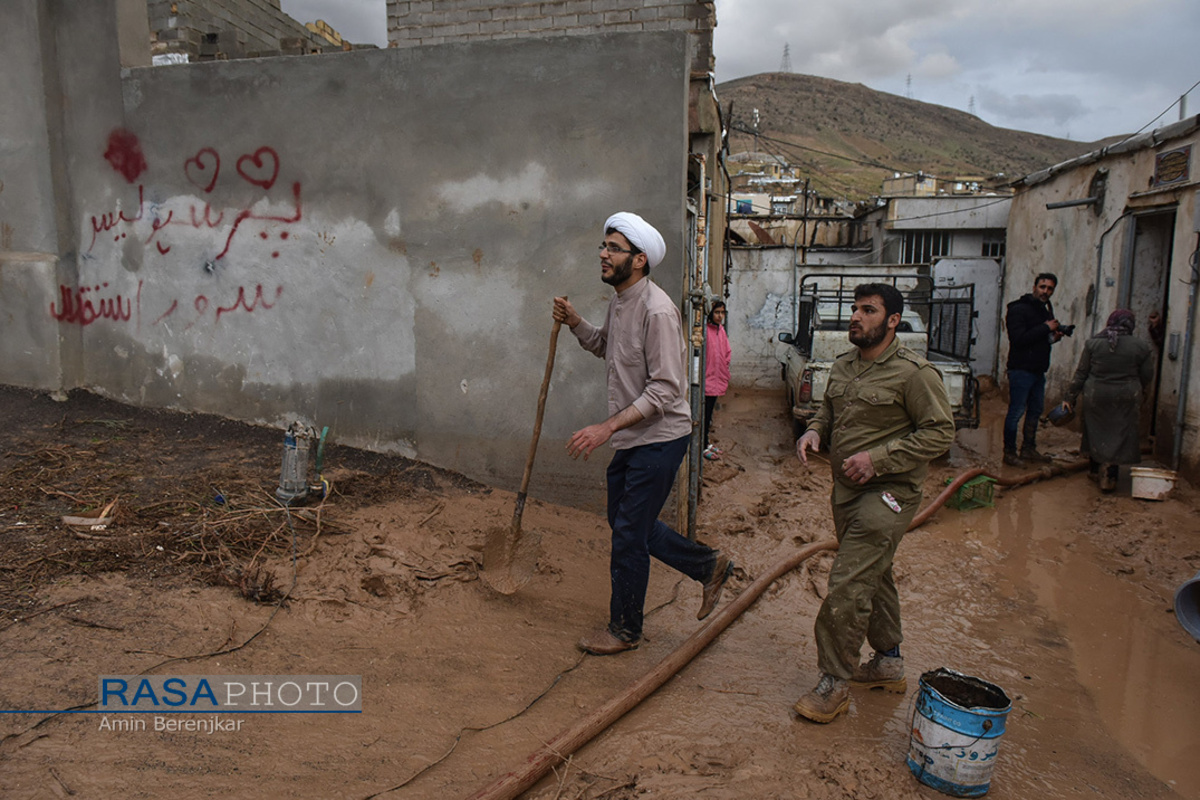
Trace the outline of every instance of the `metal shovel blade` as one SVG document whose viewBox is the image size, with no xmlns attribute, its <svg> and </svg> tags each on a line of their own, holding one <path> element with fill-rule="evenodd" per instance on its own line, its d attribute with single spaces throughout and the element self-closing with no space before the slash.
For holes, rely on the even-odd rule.
<svg viewBox="0 0 1200 800">
<path fill-rule="evenodd" d="M 540 552 L 540 534 L 533 531 L 522 531 L 509 526 L 498 526 L 488 532 L 483 551 L 484 568 L 480 576 L 494 590 L 505 595 L 512 595 L 530 580 L 535 572 Z"/>
</svg>

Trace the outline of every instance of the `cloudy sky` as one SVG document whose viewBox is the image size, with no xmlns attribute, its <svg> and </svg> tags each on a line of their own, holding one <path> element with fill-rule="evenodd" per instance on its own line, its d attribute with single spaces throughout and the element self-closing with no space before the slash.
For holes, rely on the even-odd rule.
<svg viewBox="0 0 1200 800">
<path fill-rule="evenodd" d="M 716 0 L 718 24 L 714 42 L 717 82 L 782 69 L 786 45 L 792 72 L 820 75 L 974 113 L 992 125 L 1082 141 L 1135 132 L 1162 114 L 1152 128 L 1179 119 L 1178 98 L 1200 80 L 1200 0 Z M 386 45 L 386 8 L 384 0 L 282 0 L 282 9 L 302 22 L 322 18 L 352 41 Z M 1187 114 L 1200 114 L 1200 88 L 1188 96 Z"/>
</svg>

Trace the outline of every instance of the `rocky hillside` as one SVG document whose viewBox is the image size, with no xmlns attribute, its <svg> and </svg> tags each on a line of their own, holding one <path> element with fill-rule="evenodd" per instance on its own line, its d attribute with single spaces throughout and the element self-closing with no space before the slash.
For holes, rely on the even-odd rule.
<svg viewBox="0 0 1200 800">
<path fill-rule="evenodd" d="M 752 110 L 759 109 L 759 150 L 780 156 L 812 176 L 813 186 L 823 194 L 859 199 L 879 193 L 882 179 L 897 170 L 951 177 L 972 175 L 988 178 L 1001 173 L 1011 180 L 1097 148 L 1107 142 L 1084 143 L 995 127 L 966 112 L 873 90 L 864 86 L 819 77 L 789 73 L 766 73 L 717 84 L 717 96 L 731 128 L 730 152 L 754 149 Z"/>
</svg>

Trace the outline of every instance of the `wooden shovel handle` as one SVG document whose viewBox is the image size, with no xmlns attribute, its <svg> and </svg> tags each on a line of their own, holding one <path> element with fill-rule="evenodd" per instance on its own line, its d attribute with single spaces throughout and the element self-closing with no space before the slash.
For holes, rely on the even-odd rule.
<svg viewBox="0 0 1200 800">
<path fill-rule="evenodd" d="M 520 519 L 523 512 L 526 497 L 539 440 L 543 421 L 545 405 L 556 354 L 557 340 L 562 323 L 556 319 L 553 325 L 550 341 L 549 350 L 539 394 L 535 424 L 514 514 L 514 527 L 519 526 Z"/>
</svg>

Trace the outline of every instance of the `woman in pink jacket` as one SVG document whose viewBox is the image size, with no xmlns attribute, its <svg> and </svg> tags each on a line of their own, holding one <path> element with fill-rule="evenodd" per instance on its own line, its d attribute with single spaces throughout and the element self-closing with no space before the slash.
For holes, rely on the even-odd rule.
<svg viewBox="0 0 1200 800">
<path fill-rule="evenodd" d="M 718 460 L 723 452 L 714 445 L 709 443 L 709 434 L 713 412 L 718 398 L 727 392 L 730 376 L 731 348 L 724 327 L 726 316 L 726 307 L 723 301 L 718 300 L 713 303 L 706 327 L 706 371 L 705 380 L 704 449 L 703 456 L 710 460 Z"/>
</svg>

